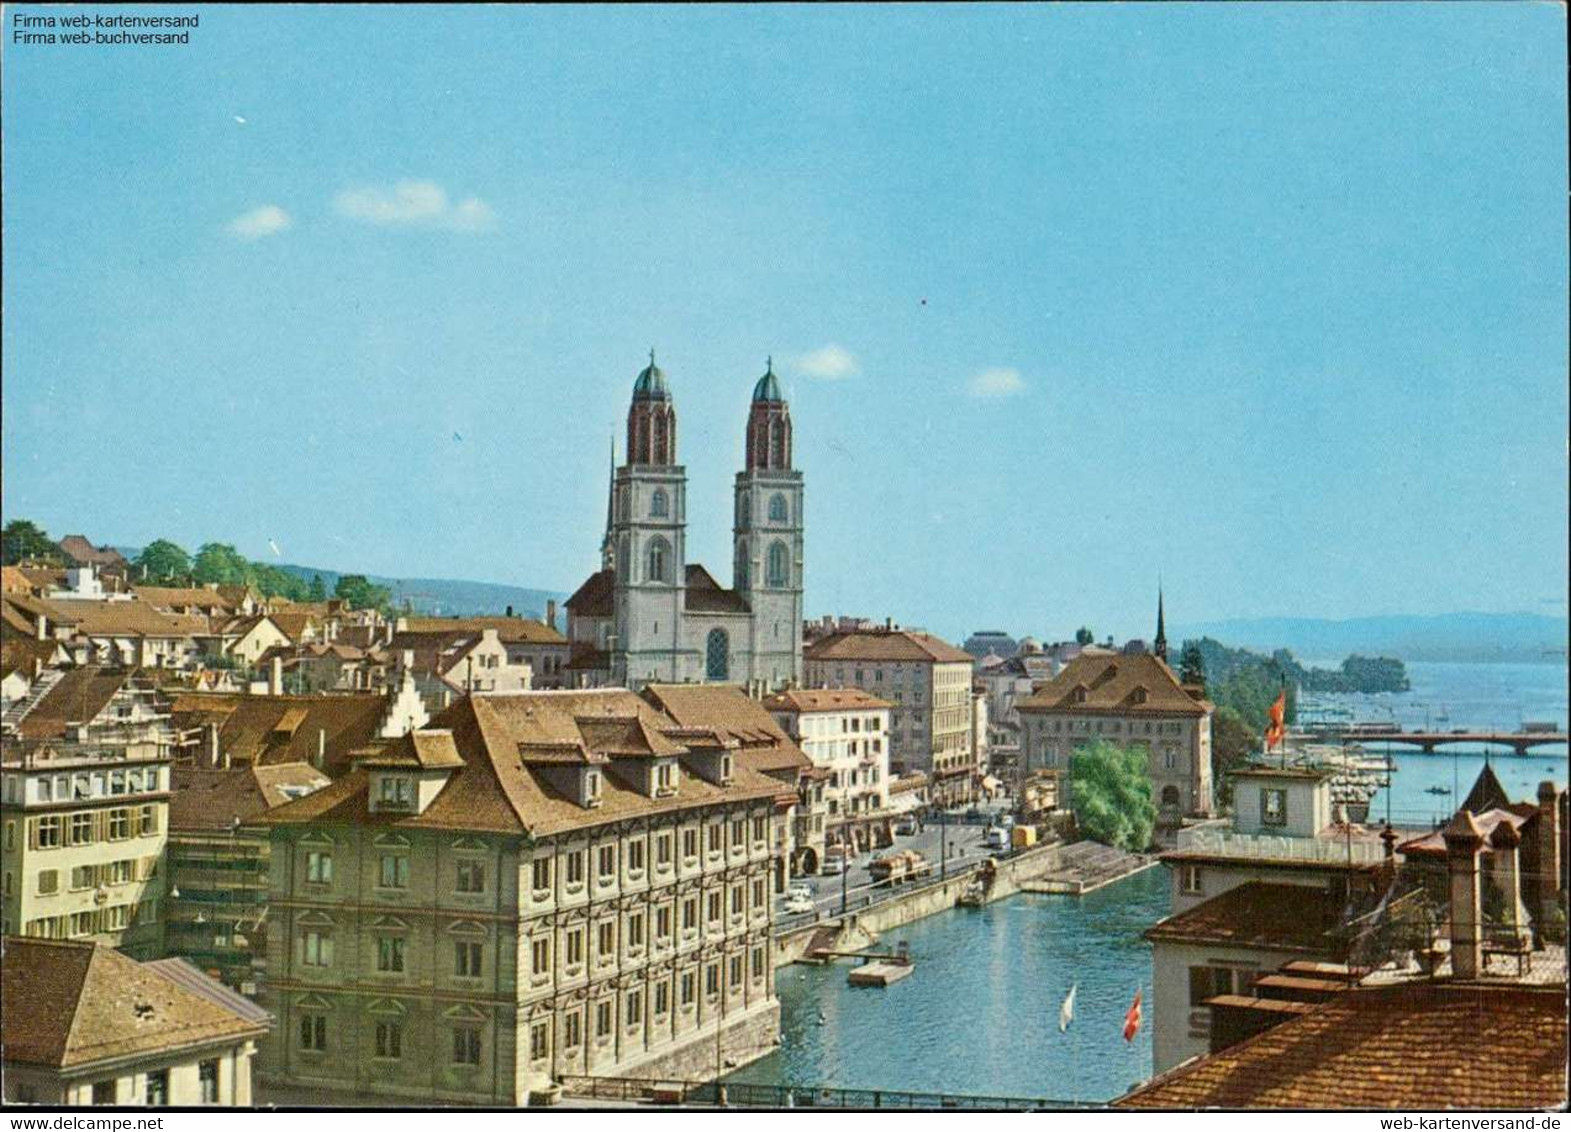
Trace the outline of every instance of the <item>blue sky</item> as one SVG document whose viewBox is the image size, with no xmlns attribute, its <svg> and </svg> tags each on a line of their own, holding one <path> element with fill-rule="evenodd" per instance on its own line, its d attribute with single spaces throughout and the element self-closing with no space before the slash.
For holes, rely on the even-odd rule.
<svg viewBox="0 0 1571 1132">
<path fill-rule="evenodd" d="M 205 8 L 188 47 L 14 46 L 6 16 L 3 512 L 113 543 L 231 541 L 252 555 L 390 575 L 460 577 L 570 590 L 595 564 L 604 506 L 606 449 L 651 344 L 673 383 L 689 480 L 689 554 L 729 577 L 729 482 L 741 459 L 747 396 L 769 353 L 788 384 L 808 502 L 807 610 L 889 615 L 951 634 L 988 626 L 1059 637 L 1085 621 L 1116 634 L 1147 633 L 1159 573 L 1174 620 L 1482 610 L 1564 613 L 1567 576 L 1567 275 L 1564 9 L 1518 4 L 519 9 Z"/>
</svg>

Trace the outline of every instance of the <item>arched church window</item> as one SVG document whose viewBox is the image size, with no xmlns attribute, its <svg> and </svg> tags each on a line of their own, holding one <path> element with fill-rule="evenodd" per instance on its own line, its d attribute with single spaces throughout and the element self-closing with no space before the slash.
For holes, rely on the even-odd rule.
<svg viewBox="0 0 1571 1132">
<path fill-rule="evenodd" d="M 669 513 L 669 500 L 666 492 L 662 489 L 656 489 L 651 498 L 650 513 L 652 517 L 667 517 Z"/>
<path fill-rule="evenodd" d="M 788 586 L 790 574 L 789 552 L 784 542 L 775 542 L 769 547 L 766 578 L 769 586 L 779 588 Z"/>
<path fill-rule="evenodd" d="M 651 542 L 647 553 L 646 572 L 647 580 L 655 582 L 669 583 L 671 567 L 671 546 L 664 538 L 656 538 Z"/>
<path fill-rule="evenodd" d="M 735 571 L 735 588 L 742 591 L 749 587 L 749 553 L 747 540 L 740 540 L 737 545 Z"/>
<path fill-rule="evenodd" d="M 744 493 L 739 497 L 738 504 L 738 527 L 747 527 L 750 523 L 750 496 Z"/>
<path fill-rule="evenodd" d="M 783 523 L 789 521 L 789 509 L 786 499 L 783 494 L 777 493 L 770 498 L 768 515 L 770 521 Z"/>
<path fill-rule="evenodd" d="M 710 681 L 724 681 L 728 680 L 729 664 L 729 648 L 728 635 L 724 629 L 716 628 L 708 632 L 706 640 L 706 679 Z"/>
</svg>

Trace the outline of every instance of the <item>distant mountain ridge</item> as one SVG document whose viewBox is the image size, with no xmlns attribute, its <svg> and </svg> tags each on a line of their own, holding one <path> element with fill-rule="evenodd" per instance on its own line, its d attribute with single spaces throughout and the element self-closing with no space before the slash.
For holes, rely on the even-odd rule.
<svg viewBox="0 0 1571 1132">
<path fill-rule="evenodd" d="M 558 628 L 562 628 L 564 614 L 559 611 L 567 595 L 560 592 L 495 583 L 450 579 L 418 578 L 395 578 L 366 574 L 369 583 L 389 588 L 394 608 L 402 609 L 406 600 L 415 613 L 431 616 L 502 616 L 510 606 L 518 616 L 543 620 L 547 602 L 554 599 L 559 607 Z M 341 575 L 356 572 L 275 562 L 277 568 L 309 581 L 319 574 L 328 593 L 332 593 Z M 133 560 L 142 550 L 135 547 L 116 547 L 126 558 Z"/>
<path fill-rule="evenodd" d="M 1492 661 L 1532 662 L 1565 661 L 1569 631 L 1567 617 L 1524 613 L 1505 614 L 1464 612 L 1435 615 L 1386 615 L 1339 620 L 1289 617 L 1226 620 L 1175 626 L 1172 636 L 1177 639 L 1211 636 L 1233 646 L 1269 651 L 1286 647 L 1299 656 L 1319 659 L 1338 658 L 1351 654 L 1392 656 L 1407 661 L 1487 662 Z"/>
</svg>

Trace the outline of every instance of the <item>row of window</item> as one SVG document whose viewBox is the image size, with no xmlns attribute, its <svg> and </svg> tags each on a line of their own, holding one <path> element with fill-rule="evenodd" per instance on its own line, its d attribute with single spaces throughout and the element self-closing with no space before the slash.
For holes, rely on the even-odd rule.
<svg viewBox="0 0 1571 1132">
<path fill-rule="evenodd" d="M 1092 721 L 1080 720 L 1055 720 L 1045 721 L 1039 725 L 1038 731 L 1056 733 L 1064 732 L 1101 733 L 1122 733 L 1124 728 L 1123 720 L 1097 720 L 1093 729 Z M 1129 722 L 1128 733 L 1132 735 L 1139 734 L 1177 735 L 1182 734 L 1183 726 L 1182 722 Z"/>
<path fill-rule="evenodd" d="M 219 1059 L 208 1059 L 198 1063 L 198 1103 L 205 1105 L 219 1104 Z M 167 1106 L 170 1102 L 170 1070 L 163 1069 L 146 1073 L 142 1101 L 145 1106 L 156 1107 Z M 128 1098 L 122 1102 L 118 1079 L 93 1082 L 91 1089 L 91 1103 L 96 1106 L 107 1106 L 133 1102 Z"/>
<path fill-rule="evenodd" d="M 89 845 L 103 841 L 120 841 L 136 836 L 155 836 L 161 829 L 156 805 L 149 804 L 136 807 L 123 807 L 104 810 L 38 816 L 28 820 L 28 842 L 31 849 L 48 849 Z M 7 825 L 7 849 L 15 848 L 10 843 L 12 826 Z"/>
<path fill-rule="evenodd" d="M 146 767 L 94 772 L 84 772 L 71 775 L 40 776 L 32 779 L 32 801 L 43 803 L 87 799 L 108 796 L 112 797 L 145 792 L 156 792 L 162 788 L 161 770 L 157 767 Z M 14 788 L 20 780 L 8 779 L 7 800 L 16 801 Z"/>
<path fill-rule="evenodd" d="M 140 858 L 128 858 L 100 864 L 77 866 L 71 869 L 69 876 L 69 891 L 79 891 L 105 886 L 117 886 L 150 879 L 156 874 L 159 857 L 149 856 Z M 58 869 L 43 869 L 37 873 L 37 894 L 52 895 L 60 891 L 60 873 Z"/>
<path fill-rule="evenodd" d="M 451 1066 L 480 1066 L 482 1051 L 482 1031 L 477 1024 L 456 1024 L 449 1026 Z M 297 1029 L 300 1050 L 323 1053 L 330 1050 L 329 1016 L 323 1011 L 301 1011 Z M 374 1058 L 381 1060 L 401 1060 L 404 1055 L 405 1024 L 401 1021 L 377 1020 L 374 1030 Z M 615 1023 L 615 1003 L 610 999 L 603 999 L 593 1005 L 593 1030 L 596 1040 L 611 1037 Z M 530 1025 L 530 1059 L 537 1061 L 550 1057 L 550 1020 L 541 1020 Z M 623 996 L 623 1023 L 629 1027 L 644 1024 L 643 989 L 634 988 Z M 562 1016 L 563 1046 L 570 1051 L 583 1043 L 583 1015 L 575 1010 Z M 680 1007 L 691 1008 L 697 1000 L 698 972 L 685 971 L 676 979 Z M 662 1018 L 670 1011 L 672 983 L 663 980 L 652 987 L 653 1017 Z M 703 968 L 705 994 L 713 996 L 721 990 L 721 963 L 715 960 Z M 739 954 L 728 957 L 729 986 L 734 990 L 741 987 L 744 975 L 744 957 Z M 764 978 L 767 970 L 764 947 L 755 947 L 751 954 L 751 972 L 754 979 Z"/>
<path fill-rule="evenodd" d="M 139 904 L 119 904 L 74 913 L 30 920 L 24 925 L 23 934 L 34 938 L 53 939 L 71 939 L 125 930 L 134 924 L 146 924 L 155 922 L 157 901 L 145 901 Z"/>
</svg>

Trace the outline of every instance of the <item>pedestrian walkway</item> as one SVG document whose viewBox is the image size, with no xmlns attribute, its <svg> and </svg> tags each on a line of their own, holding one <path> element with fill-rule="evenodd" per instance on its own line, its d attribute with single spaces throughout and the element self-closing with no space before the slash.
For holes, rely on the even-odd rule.
<svg viewBox="0 0 1571 1132">
<path fill-rule="evenodd" d="M 1055 866 L 1040 878 L 1022 882 L 1019 888 L 1028 892 L 1082 895 L 1156 865 L 1156 856 L 1136 854 L 1090 841 L 1081 841 L 1061 848 Z"/>
</svg>

